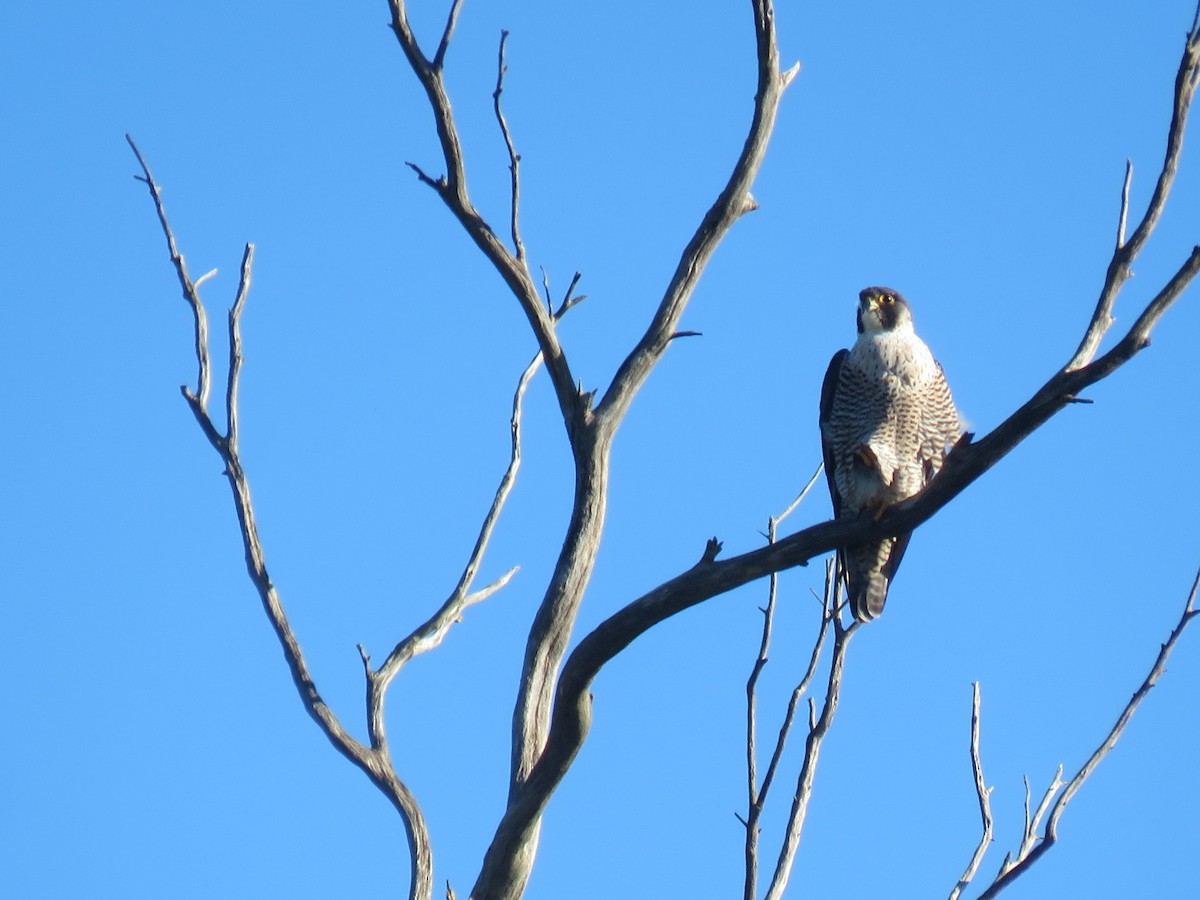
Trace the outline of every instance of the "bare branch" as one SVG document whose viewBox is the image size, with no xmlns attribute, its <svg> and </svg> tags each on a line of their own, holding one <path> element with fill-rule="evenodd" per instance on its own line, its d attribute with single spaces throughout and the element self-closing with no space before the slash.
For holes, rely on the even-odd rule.
<svg viewBox="0 0 1200 900">
<path fill-rule="evenodd" d="M 549 276 L 544 266 L 540 267 L 542 278 L 542 282 L 546 307 L 548 311 L 552 310 L 553 304 L 550 291 Z"/>
<path fill-rule="evenodd" d="M 239 284 L 235 300 L 228 315 L 229 353 L 229 373 L 227 381 L 226 409 L 227 417 L 227 440 L 234 449 L 238 445 L 238 393 L 241 368 L 243 361 L 241 346 L 240 317 L 250 288 L 254 249 L 254 245 L 248 242 L 245 246 L 240 272 Z"/>
<path fill-rule="evenodd" d="M 511 178 L 510 229 L 516 259 L 527 267 L 525 249 L 520 236 L 518 221 L 520 198 L 520 187 L 519 170 L 520 158 L 515 149 L 507 122 L 501 107 L 501 95 L 503 91 L 503 83 L 507 68 L 505 60 L 505 47 L 510 33 L 506 30 L 502 30 L 499 44 L 496 86 L 492 96 L 495 115 L 503 137 L 509 157 Z"/>
<path fill-rule="evenodd" d="M 254 246 L 246 244 L 236 298 L 229 312 L 230 357 L 227 378 L 227 433 L 219 433 L 207 409 L 210 359 L 204 306 L 188 274 L 161 201 L 161 192 L 133 139 L 126 137 L 145 173 L 142 179 L 149 187 L 184 294 L 194 312 L 197 356 L 200 372 L 197 392 L 181 389 L 201 429 L 224 462 L 224 471 L 231 488 L 244 547 L 247 570 L 278 640 L 304 708 L 336 749 L 364 772 L 400 813 L 410 851 L 409 900 L 428 900 L 432 893 L 432 856 L 428 830 L 422 812 L 411 792 L 395 773 L 385 744 L 366 746 L 351 735 L 321 697 L 266 566 L 265 555 L 257 529 L 248 479 L 240 460 L 238 444 L 238 387 L 242 362 L 240 319 L 250 288 Z M 369 695 L 379 680 L 372 677 L 368 658 L 361 645 L 359 649 L 368 678 Z"/>
<path fill-rule="evenodd" d="M 784 90 L 797 71 L 796 66 L 785 74 L 780 71 L 772 0 L 753 0 L 757 45 L 758 75 L 753 117 L 744 146 L 727 183 L 686 246 L 657 310 L 643 336 L 621 365 L 597 408 L 598 416 L 617 422 L 667 347 L 706 265 L 719 243 L 738 218 L 756 205 L 750 193 L 772 133 L 779 104 Z"/>
<path fill-rule="evenodd" d="M 1092 773 L 1115 746 L 1138 707 L 1155 685 L 1165 670 L 1167 659 L 1186 627 L 1200 612 L 1194 607 L 1200 588 L 1200 570 L 1198 570 L 1178 621 L 1160 650 L 1148 674 L 1126 705 L 1105 738 L 1071 779 L 1054 802 L 1046 822 L 1045 831 L 1038 842 L 1036 831 L 1041 819 L 1055 794 L 1062 785 L 1060 768 L 1031 822 L 1028 817 L 1023 841 L 1014 858 L 1006 860 L 990 887 L 980 896 L 980 900 L 991 900 L 1015 880 L 1027 871 L 1057 842 L 1059 822 L 1068 804 Z"/>
<path fill-rule="evenodd" d="M 762 636 L 758 653 L 746 686 L 747 700 L 747 758 L 748 812 L 746 818 L 738 817 L 746 829 L 745 852 L 745 900 L 754 900 L 757 892 L 757 853 L 759 830 L 758 824 L 794 715 L 795 708 L 815 669 L 828 627 L 828 616 L 823 614 L 821 626 L 808 669 L 799 686 L 793 691 L 761 791 L 758 787 L 756 737 L 757 709 L 757 682 L 767 662 L 775 615 L 778 582 L 777 573 L 773 573 L 769 578 L 767 607 L 763 610 L 764 619 Z M 777 525 L 795 510 L 819 478 L 823 466 L 819 465 L 815 473 L 794 501 L 778 516 L 770 517 L 768 521 L 767 542 L 775 542 Z"/>
<path fill-rule="evenodd" d="M 775 520 L 777 523 L 782 521 L 791 515 L 807 496 L 817 482 L 824 468 L 824 464 L 821 463 L 797 496 Z"/>
<path fill-rule="evenodd" d="M 810 728 L 784 839 L 774 873 L 766 894 L 766 900 L 780 900 L 789 880 L 805 821 L 821 747 L 831 725 L 839 703 L 841 682 L 848 644 L 861 623 L 855 621 L 847 628 L 841 621 L 841 599 L 842 579 L 834 563 L 832 584 L 827 583 L 827 614 L 834 627 L 834 644 L 825 696 L 820 716 L 813 721 L 810 717 Z"/>
<path fill-rule="evenodd" d="M 1124 239 L 1132 164 L 1127 162 L 1117 245 L 1112 257 L 1095 311 L 1079 347 L 1063 371 L 1072 371 L 1091 363 L 1104 335 L 1113 323 L 1112 311 L 1118 293 L 1130 274 L 1132 265 L 1160 218 L 1177 171 L 1188 114 L 1200 74 L 1200 29 L 1194 21 L 1185 41 L 1185 47 L 1176 78 L 1173 101 L 1172 120 L 1169 127 L 1163 164 L 1152 196 L 1142 219 L 1126 243 Z"/>
<path fill-rule="evenodd" d="M 1125 175 L 1121 193 L 1119 218 L 1116 245 L 1115 251 L 1120 251 L 1125 244 L 1128 213 L 1129 198 L 1133 168 L 1132 159 L 1126 159 Z"/>
<path fill-rule="evenodd" d="M 192 311 L 194 319 L 195 352 L 198 364 L 197 387 L 193 396 L 201 411 L 206 410 L 210 386 L 210 362 L 208 344 L 206 313 L 198 291 L 199 284 L 216 274 L 216 270 L 209 271 L 197 282 L 193 282 L 188 273 L 184 257 L 178 250 L 175 237 L 168 221 L 160 189 L 139 149 L 131 136 L 127 133 L 125 137 L 143 171 L 143 176 L 135 176 L 147 185 L 154 203 L 159 221 L 168 245 L 168 251 L 182 289 L 184 298 Z M 205 432 L 211 441 L 213 436 Z M 189 394 L 185 386 L 182 391 Z"/>
<path fill-rule="evenodd" d="M 452 0 L 451 6 L 445 27 L 436 52 L 431 64 L 433 68 L 439 70 L 443 68 L 445 56 L 457 22 L 462 0 Z"/>
<path fill-rule="evenodd" d="M 377 673 L 381 683 L 380 704 L 382 704 L 382 692 L 409 659 L 437 646 L 465 609 L 485 599 L 505 585 L 516 572 L 515 567 L 481 590 L 472 593 L 471 588 L 501 513 L 515 482 L 521 463 L 521 430 L 523 397 L 530 382 L 540 367 L 542 360 L 540 351 L 530 362 L 520 376 L 513 398 L 510 422 L 510 459 L 482 525 L 471 554 L 454 590 L 437 612 L 397 645 Z"/>
<path fill-rule="evenodd" d="M 509 251 L 474 206 L 467 190 L 464 153 L 443 78 L 444 57 L 458 17 L 460 0 L 454 0 L 439 48 L 432 63 L 422 53 L 407 18 L 405 0 L 389 0 L 392 17 L 392 28 L 413 71 L 425 92 L 433 115 L 446 168 L 446 176 L 434 179 L 415 163 L 408 163 L 422 182 L 433 188 L 469 236 L 501 276 L 517 300 L 531 327 L 541 349 L 569 435 L 573 438 L 580 425 L 581 408 L 576 384 L 555 331 L 553 317 L 541 301 L 525 261 Z M 514 204 L 513 219 L 518 214 Z"/>
<path fill-rule="evenodd" d="M 765 803 L 779 766 L 799 701 L 808 690 L 817 668 L 828 632 L 830 624 L 835 614 L 834 608 L 830 605 L 833 597 L 831 581 L 835 573 L 835 560 L 831 557 L 826 564 L 826 584 L 821 610 L 821 624 L 808 663 L 800 681 L 793 690 L 788 705 L 784 720 L 780 727 L 772 754 L 758 799 L 760 804 Z"/>
<path fill-rule="evenodd" d="M 827 560 L 824 599 L 821 612 L 821 624 L 805 671 L 800 681 L 791 693 L 783 721 L 780 726 L 773 750 L 761 788 L 757 794 L 753 793 L 753 773 L 749 774 L 752 790 L 745 852 L 746 866 L 744 893 L 745 900 L 753 900 L 757 892 L 758 860 L 758 823 L 772 787 L 795 717 L 800 700 L 808 690 L 820 659 L 831 622 L 835 614 L 831 605 L 833 579 L 837 573 L 834 560 Z M 810 730 L 815 727 L 815 709 L 811 697 L 809 703 L 809 722 Z M 753 760 L 754 750 L 748 746 L 748 756 Z"/>
<path fill-rule="evenodd" d="M 577 270 L 574 274 L 558 310 L 553 314 L 556 321 L 562 318 L 571 308 L 587 299 L 587 295 L 574 295 L 574 291 L 583 275 Z M 547 284 L 547 298 L 549 302 L 549 289 Z"/>
<path fill-rule="evenodd" d="M 973 687 L 973 697 L 970 744 L 971 763 L 982 822 L 982 834 L 970 862 L 949 896 L 949 900 L 956 900 L 971 882 L 975 875 L 993 838 L 993 818 L 990 803 L 991 790 L 985 783 L 980 755 L 980 695 L 979 682 L 974 682 Z"/>
</svg>

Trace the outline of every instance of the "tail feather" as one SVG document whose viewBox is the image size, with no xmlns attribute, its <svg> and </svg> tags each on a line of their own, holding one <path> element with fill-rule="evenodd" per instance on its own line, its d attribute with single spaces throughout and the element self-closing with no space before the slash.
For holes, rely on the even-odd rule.
<svg viewBox="0 0 1200 900">
<path fill-rule="evenodd" d="M 866 622 L 878 617 L 882 612 L 892 580 L 907 547 L 911 532 L 895 538 L 890 538 L 875 544 L 858 545 L 847 548 L 843 556 L 848 596 L 853 614 L 857 621 Z"/>
<path fill-rule="evenodd" d="M 855 619 L 860 622 L 871 621 L 882 613 L 887 596 L 889 581 L 880 571 L 869 573 L 857 573 L 853 575 L 848 574 L 848 592 L 852 611 Z"/>
</svg>

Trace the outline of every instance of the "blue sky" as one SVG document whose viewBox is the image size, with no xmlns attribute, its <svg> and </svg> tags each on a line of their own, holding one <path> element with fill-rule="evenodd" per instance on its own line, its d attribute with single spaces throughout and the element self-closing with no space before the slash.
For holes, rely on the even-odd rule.
<svg viewBox="0 0 1200 900">
<path fill-rule="evenodd" d="M 361 735 L 361 641 L 378 659 L 451 591 L 506 462 L 510 394 L 535 345 L 514 300 L 404 160 L 441 171 L 426 102 L 387 28 L 387 5 L 267 3 L 8 5 L 0 29 L 1 217 L 0 404 L 7 427 L 0 542 L 0 660 L 9 722 L 0 741 L 0 894 L 17 897 L 320 897 L 403 892 L 407 867 L 400 821 L 367 781 L 328 746 L 303 712 L 245 571 L 228 489 L 177 388 L 195 378 L 189 320 L 124 133 L 133 133 L 154 169 L 192 273 L 221 270 L 205 287 L 219 359 L 243 241 L 257 242 L 256 279 L 244 320 L 242 441 L 270 566 L 323 694 Z M 711 263 L 682 324 L 705 335 L 674 345 L 635 402 L 616 442 L 608 529 L 576 635 L 695 561 L 714 533 L 731 553 L 760 546 L 767 518 L 788 504 L 819 462 L 816 398 L 829 355 L 852 340 L 856 291 L 880 282 L 904 291 L 974 430 L 990 430 L 1070 357 L 1088 321 L 1112 246 L 1125 158 L 1134 160 L 1133 211 L 1140 214 L 1157 175 L 1190 2 L 1051 4 L 779 4 L 781 56 L 801 61 L 754 192 L 762 208 L 738 223 Z M 1200 558 L 1191 457 L 1200 440 L 1193 341 L 1200 328 L 1196 287 L 1161 322 L 1150 348 L 1047 425 L 915 535 L 884 616 L 856 637 L 792 882 L 797 895 L 925 897 L 948 893 L 975 845 L 979 823 L 967 752 L 971 682 L 983 683 L 983 762 L 996 817 L 996 842 L 981 871 L 992 874 L 1019 839 L 1025 774 L 1039 793 L 1062 762 L 1071 773 L 1104 735 L 1176 620 Z M 588 297 L 560 328 L 574 370 L 587 388 L 602 388 L 645 325 L 686 242 L 737 158 L 752 107 L 754 64 L 749 3 L 651 4 L 466 3 L 447 67 L 475 202 L 499 230 L 506 218 L 507 159 L 490 110 L 499 30 L 510 29 L 505 107 L 522 159 L 524 241 L 559 295 L 577 269 Z M 529 897 L 740 897 L 744 687 L 758 642 L 763 583 L 707 602 L 642 637 L 597 679 L 593 734 L 549 808 Z M 480 577 L 522 566 L 511 586 L 467 615 L 440 649 L 408 666 L 391 690 L 391 731 L 398 768 L 423 804 L 433 833 L 436 877 L 466 895 L 503 804 L 510 716 L 525 634 L 565 526 L 572 477 L 562 427 L 543 373 L 527 397 L 525 465 Z M 1125 737 L 1065 813 L 1058 846 L 1006 897 L 1180 895 L 1195 885 L 1200 635 L 1188 634 Z M 1200 241 L 1200 162 L 1193 133 L 1168 210 L 1118 305 L 1116 335 Z M 762 683 L 763 731 L 772 734 L 816 631 L 818 567 L 785 573 L 773 652 Z M 802 741 L 795 737 L 762 841 L 771 859 Z M 413 23 L 430 47 L 446 10 L 414 3 Z M 783 531 L 828 518 L 828 498 L 815 492 Z"/>
</svg>

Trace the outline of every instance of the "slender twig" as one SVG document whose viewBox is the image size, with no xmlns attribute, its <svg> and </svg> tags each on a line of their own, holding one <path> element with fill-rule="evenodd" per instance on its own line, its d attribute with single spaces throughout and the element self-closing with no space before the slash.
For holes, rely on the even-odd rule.
<svg viewBox="0 0 1200 900">
<path fill-rule="evenodd" d="M 829 582 L 834 576 L 834 561 L 831 556 L 826 563 L 826 587 L 821 600 L 821 623 L 805 671 L 791 694 L 784 719 L 780 726 L 758 798 L 760 803 L 765 803 L 776 775 L 794 719 L 796 709 L 800 700 L 807 692 L 815 674 L 835 611 L 830 602 L 832 597 Z"/>
<path fill-rule="evenodd" d="M 227 423 L 227 437 L 230 444 L 236 447 L 238 440 L 238 395 L 242 363 L 240 319 L 249 290 L 254 253 L 254 245 L 248 242 L 245 246 L 240 272 L 239 284 L 234 304 L 230 308 L 228 317 L 229 353 L 229 375 L 227 381 L 226 407 Z"/>
<path fill-rule="evenodd" d="M 432 67 L 437 70 L 441 70 L 444 65 L 444 59 L 456 26 L 462 0 L 452 0 L 451 6 L 439 45 L 431 62 Z"/>
<path fill-rule="evenodd" d="M 861 624 L 856 621 L 847 627 L 842 622 L 841 613 L 843 606 L 841 595 L 842 581 L 835 562 L 832 571 L 833 579 L 827 579 L 826 604 L 834 630 L 834 642 L 829 674 L 820 715 L 814 718 L 810 714 L 810 725 L 803 760 L 786 826 L 785 833 L 772 879 L 765 896 L 767 900 L 779 900 L 786 889 L 805 822 L 821 748 L 838 708 L 842 676 L 849 642 Z"/>
<path fill-rule="evenodd" d="M 820 625 L 806 669 L 790 696 L 761 787 L 750 807 L 750 812 L 745 822 L 748 830 L 746 853 L 746 875 L 744 897 L 753 898 L 757 893 L 758 863 L 758 821 L 763 811 L 780 764 L 785 747 L 792 728 L 800 701 L 808 690 L 817 668 L 834 615 L 830 602 L 830 586 L 835 574 L 834 562 L 831 556 L 826 565 L 825 588 L 822 601 Z M 809 730 L 815 727 L 816 721 L 814 700 L 809 697 Z M 750 843 L 749 830 L 754 829 L 753 844 Z"/>
<path fill-rule="evenodd" d="M 1061 780 L 1061 767 L 1033 817 L 1028 818 L 1022 842 L 1016 854 L 1005 860 L 995 880 L 978 900 L 990 900 L 1033 866 L 1058 841 L 1058 825 L 1068 804 L 1086 781 L 1117 743 L 1135 712 L 1165 671 L 1167 659 L 1187 626 L 1200 612 L 1195 606 L 1200 587 L 1200 570 L 1198 570 L 1177 623 L 1161 647 L 1149 672 L 1123 709 L 1109 732 L 1088 759 L 1065 785 Z M 1057 797 L 1050 808 L 1044 832 L 1039 838 L 1036 833 L 1041 818 L 1056 793 Z"/>
<path fill-rule="evenodd" d="M 1116 245 L 1117 252 L 1125 245 L 1130 192 L 1133 169 L 1132 159 L 1127 159 L 1120 201 L 1120 207 Z"/>
<path fill-rule="evenodd" d="M 525 249 L 520 235 L 518 219 L 520 203 L 520 182 L 519 173 L 520 157 L 515 149 L 508 124 L 501 105 L 504 78 L 507 71 L 505 52 L 509 31 L 502 30 L 499 44 L 496 86 L 492 96 L 494 112 L 509 156 L 511 180 L 510 227 L 513 248 L 517 261 L 527 268 Z"/>
<path fill-rule="evenodd" d="M 199 285 L 217 273 L 215 269 L 207 273 L 195 282 L 189 276 L 185 259 L 178 249 L 172 230 L 169 225 L 159 186 L 155 180 L 145 159 L 131 136 L 127 133 L 125 137 L 143 171 L 143 176 L 134 176 L 147 185 L 153 200 L 159 221 L 167 241 L 169 254 L 176 271 L 185 299 L 193 313 L 195 352 L 198 364 L 197 387 L 194 396 L 201 409 L 206 409 L 210 387 L 210 363 L 207 330 L 207 316 L 198 291 Z M 185 386 L 181 388 L 185 393 L 189 390 Z M 213 436 L 205 432 L 211 441 Z"/>
<path fill-rule="evenodd" d="M 576 271 L 573 276 L 558 310 L 554 314 L 555 320 L 561 319 L 565 313 L 575 306 L 587 299 L 587 295 L 574 295 L 574 291 L 582 277 L 581 272 Z"/>
<path fill-rule="evenodd" d="M 757 868 L 758 824 L 782 749 L 794 715 L 794 709 L 815 668 L 828 626 L 828 617 L 824 614 L 808 670 L 798 687 L 793 692 L 762 789 L 758 788 L 756 737 L 757 709 L 757 682 L 767 662 L 773 628 L 777 597 L 778 574 L 773 572 L 768 581 L 768 601 L 763 613 L 763 627 L 759 650 L 746 685 L 747 701 L 747 817 L 738 819 L 746 826 L 745 854 L 746 862 L 744 897 L 748 900 L 753 900 L 756 895 Z M 809 492 L 819 477 L 824 466 L 820 465 L 800 493 L 781 514 L 768 518 L 767 543 L 775 542 L 777 525 L 791 514 Z"/>
<path fill-rule="evenodd" d="M 547 271 L 544 266 L 540 266 L 541 275 L 546 307 L 549 312 L 553 309 L 553 303 L 550 290 L 549 276 Z"/>
<path fill-rule="evenodd" d="M 993 839 L 993 818 L 990 803 L 991 789 L 987 787 L 984 778 L 980 754 L 980 685 L 976 681 L 973 685 L 973 697 L 970 738 L 970 752 L 973 775 L 982 823 L 982 832 L 978 843 L 966 869 L 949 895 L 949 900 L 956 900 L 971 882 L 981 864 L 989 845 Z"/>
<path fill-rule="evenodd" d="M 510 421 L 510 459 L 482 525 L 467 563 L 454 590 L 442 606 L 431 618 L 396 645 L 377 674 L 383 689 L 408 660 L 437 646 L 466 608 L 485 599 L 505 585 L 516 572 L 515 567 L 480 590 L 471 593 L 471 588 L 501 513 L 515 482 L 521 463 L 521 430 L 523 397 L 531 380 L 541 366 L 542 358 L 539 351 L 520 375 L 513 397 Z"/>
</svg>

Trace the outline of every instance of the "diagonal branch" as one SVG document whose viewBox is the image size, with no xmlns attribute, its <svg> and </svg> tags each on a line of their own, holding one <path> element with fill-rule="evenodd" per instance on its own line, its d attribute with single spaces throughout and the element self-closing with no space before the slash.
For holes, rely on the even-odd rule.
<svg viewBox="0 0 1200 900">
<path fill-rule="evenodd" d="M 737 219 L 757 206 L 750 192 L 769 143 L 782 94 L 799 70 L 799 63 L 785 72 L 780 72 L 773 3 L 769 0 L 753 0 L 758 64 L 756 95 L 752 122 L 741 153 L 726 185 L 704 217 L 682 254 L 673 276 L 645 333 L 619 368 L 597 409 L 597 415 L 617 424 L 638 390 L 668 346 L 703 271 L 716 248 Z"/>
<path fill-rule="evenodd" d="M 1155 685 L 1165 670 L 1167 660 L 1186 627 L 1200 612 L 1195 606 L 1200 586 L 1200 571 L 1198 571 L 1188 595 L 1179 619 L 1165 643 L 1161 646 L 1155 661 L 1146 677 L 1128 702 L 1105 738 L 1058 795 L 1051 808 L 1041 840 L 1034 847 L 1037 824 L 1051 798 L 1063 784 L 1060 779 L 1061 767 L 1031 823 L 1028 816 L 1024 839 L 1015 857 L 1006 860 L 995 880 L 978 900 L 991 900 L 1036 863 L 1057 842 L 1059 821 L 1069 802 L 1116 744 L 1138 707 Z"/>
<path fill-rule="evenodd" d="M 540 351 L 530 362 L 520 376 L 514 393 L 510 423 L 510 460 L 483 523 L 467 563 L 453 592 L 437 612 L 395 647 L 379 670 L 370 675 L 380 682 L 379 734 L 382 735 L 382 692 L 408 660 L 439 645 L 450 628 L 467 608 L 486 599 L 506 584 L 516 572 L 516 568 L 511 569 L 499 578 L 473 593 L 471 588 L 503 508 L 514 485 L 521 462 L 521 431 L 523 398 L 529 383 L 542 364 Z"/>
<path fill-rule="evenodd" d="M 1177 171 L 1189 109 L 1200 77 L 1200 4 L 1196 16 L 1186 38 L 1184 52 L 1175 80 L 1171 123 L 1169 127 L 1164 159 L 1153 193 L 1143 217 L 1131 236 L 1125 241 L 1129 189 L 1132 175 L 1132 163 L 1127 161 L 1125 178 L 1122 190 L 1117 242 L 1094 313 L 1079 347 L 1064 370 L 1070 371 L 1088 364 L 1094 357 L 1105 334 L 1114 322 L 1112 311 L 1119 291 L 1131 273 L 1131 266 L 1160 219 Z"/>
</svg>

